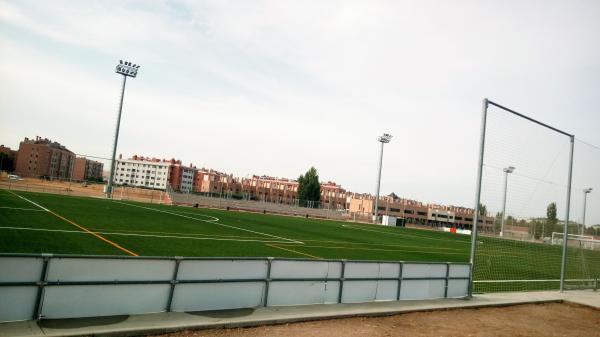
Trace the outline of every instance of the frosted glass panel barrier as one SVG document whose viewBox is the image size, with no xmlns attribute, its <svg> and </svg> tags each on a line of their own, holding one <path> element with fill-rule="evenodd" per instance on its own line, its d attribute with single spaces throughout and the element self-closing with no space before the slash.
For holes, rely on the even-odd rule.
<svg viewBox="0 0 600 337">
<path fill-rule="evenodd" d="M 38 292 L 38 286 L 7 286 L 5 287 L 0 287 L 0 322 L 7 321 L 17 321 L 28 320 L 32 318 L 35 312 L 36 299 Z"/>
<path fill-rule="evenodd" d="M 329 304 L 338 303 L 339 287 L 339 281 L 288 281 L 284 282 L 272 281 L 270 285 L 268 304 L 270 306 L 300 305 L 317 304 Z"/>
<path fill-rule="evenodd" d="M 178 276 L 178 280 L 213 280 L 236 279 L 264 279 L 267 275 L 267 268 L 268 264 L 267 260 L 234 260 L 182 260 L 179 267 Z"/>
<path fill-rule="evenodd" d="M 342 262 L 338 261 L 305 261 L 283 260 L 273 260 L 271 268 L 271 278 L 337 278 L 341 277 Z"/>
<path fill-rule="evenodd" d="M 49 255 L 0 254 L 0 322 L 20 320 L 126 315 L 171 311 L 198 311 L 290 305 L 348 303 L 453 297 L 467 296 L 470 264 L 366 261 L 249 258 L 170 258 Z"/>
<path fill-rule="evenodd" d="M 172 311 L 182 312 L 249 308 L 261 306 L 263 299 L 265 286 L 265 282 L 246 282 L 242 283 L 220 283 L 180 284 L 176 286 L 173 298 Z"/>
<path fill-rule="evenodd" d="M 117 259 L 103 259 L 97 258 L 93 259 L 79 258 L 53 258 L 50 263 L 47 280 L 50 281 L 129 281 L 141 280 L 150 281 L 171 280 L 172 279 L 175 261 L 171 260 Z"/>
<path fill-rule="evenodd" d="M 62 318 L 108 316 L 163 312 L 170 288 L 167 284 L 132 285 L 122 284 L 116 285 L 83 285 L 61 286 L 47 286 L 45 290 L 42 315 L 45 319 Z"/>
<path fill-rule="evenodd" d="M 35 282 L 40 280 L 43 267 L 43 259 L 40 257 L 0 257 L 0 282 Z"/>
</svg>

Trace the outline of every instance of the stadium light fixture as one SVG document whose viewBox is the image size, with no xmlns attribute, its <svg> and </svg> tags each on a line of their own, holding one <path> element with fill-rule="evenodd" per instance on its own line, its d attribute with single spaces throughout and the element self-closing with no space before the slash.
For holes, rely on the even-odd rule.
<svg viewBox="0 0 600 337">
<path fill-rule="evenodd" d="M 376 188 L 376 193 L 374 205 L 374 211 L 373 222 L 377 224 L 378 203 L 379 199 L 380 187 L 382 167 L 383 154 L 384 144 L 389 143 L 393 136 L 387 133 L 382 134 L 384 135 L 378 137 L 378 141 L 381 143 L 380 152 L 377 181 Z"/>
<path fill-rule="evenodd" d="M 586 212 L 586 208 L 587 194 L 591 193 L 593 189 L 594 188 L 587 188 L 583 190 L 584 195 L 583 202 L 583 211 L 582 222 L 580 231 L 580 235 L 583 235 L 584 233 L 585 224 Z"/>
<path fill-rule="evenodd" d="M 513 166 L 509 166 L 503 169 L 504 175 L 504 184 L 503 203 L 502 214 L 501 225 L 500 236 L 504 237 L 504 229 L 506 217 L 505 211 L 506 211 L 507 189 L 508 179 L 508 175 L 509 173 L 513 173 L 516 168 Z"/>
<path fill-rule="evenodd" d="M 128 61 L 119 60 L 119 64 L 117 64 L 115 72 L 119 74 L 123 75 L 123 79 L 119 109 L 115 134 L 113 146 L 113 150 L 111 160 L 111 166 L 110 171 L 109 178 L 106 190 L 106 195 L 108 198 L 112 198 L 113 183 L 115 172 L 115 161 L 120 125 L 123 104 L 126 81 L 127 77 L 135 78 L 136 77 L 140 67 L 141 66 Z"/>
</svg>

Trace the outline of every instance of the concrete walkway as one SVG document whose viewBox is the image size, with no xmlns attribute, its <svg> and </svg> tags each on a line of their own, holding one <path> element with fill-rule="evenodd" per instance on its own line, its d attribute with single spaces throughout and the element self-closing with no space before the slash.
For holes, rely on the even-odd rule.
<svg viewBox="0 0 600 337">
<path fill-rule="evenodd" d="M 445 299 L 422 301 L 381 302 L 369 303 L 298 306 L 288 307 L 276 307 L 189 313 L 163 313 L 78 319 L 52 320 L 0 323 L 0 337 L 83 336 L 128 336 L 164 333 L 187 329 L 200 329 L 230 327 L 243 327 L 314 320 L 362 316 L 381 316 L 412 312 L 465 308 L 475 308 L 521 304 L 557 302 L 567 301 L 600 309 L 600 292 L 586 291 L 571 291 L 563 293 L 554 292 L 543 292 L 503 293 L 477 295 L 472 300 L 452 299 Z"/>
</svg>

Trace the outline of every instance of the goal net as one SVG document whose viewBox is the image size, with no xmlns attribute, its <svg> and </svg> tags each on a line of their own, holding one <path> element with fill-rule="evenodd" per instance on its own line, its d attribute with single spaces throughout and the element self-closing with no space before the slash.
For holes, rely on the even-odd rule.
<svg viewBox="0 0 600 337">
<path fill-rule="evenodd" d="M 568 243 L 567 244 L 568 247 L 576 247 L 584 249 L 592 249 L 590 250 L 600 249 L 600 240 L 595 240 L 593 235 L 585 235 L 571 234 L 567 234 Z M 564 241 L 564 233 L 560 232 L 552 232 L 551 243 L 555 245 L 562 245 Z"/>
</svg>

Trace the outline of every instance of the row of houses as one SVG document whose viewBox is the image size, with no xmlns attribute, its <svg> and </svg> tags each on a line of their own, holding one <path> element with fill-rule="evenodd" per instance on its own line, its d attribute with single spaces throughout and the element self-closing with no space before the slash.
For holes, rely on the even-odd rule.
<svg viewBox="0 0 600 337">
<path fill-rule="evenodd" d="M 114 184 L 160 189 L 165 190 L 169 187 L 176 191 L 187 193 L 194 192 L 225 196 L 234 196 L 240 199 L 256 200 L 289 205 L 299 205 L 302 201 L 298 199 L 298 182 L 292 179 L 255 175 L 243 178 L 237 178 L 232 175 L 206 168 L 196 168 L 193 164 L 183 165 L 180 160 L 171 159 L 167 160 L 134 155 L 131 159 L 124 159 L 120 155 L 116 165 Z M 434 226 L 450 226 L 467 229 L 471 228 L 473 220 L 473 209 L 458 206 L 429 204 L 401 198 L 393 194 L 380 197 L 377 214 L 394 216 L 407 223 Z M 374 195 L 348 192 L 335 182 L 321 182 L 321 197 L 319 202 L 309 206 L 345 211 L 351 216 L 369 218 L 374 213 Z M 494 218 L 485 216 L 479 220 L 480 227 L 492 231 Z"/>
<path fill-rule="evenodd" d="M 163 190 L 171 189 L 183 193 L 201 193 L 233 197 L 240 199 L 255 200 L 290 205 L 307 205 L 298 198 L 298 182 L 292 179 L 258 175 L 239 177 L 212 169 L 198 168 L 192 164 L 184 165 L 180 160 L 149 157 L 135 155 L 125 160 L 121 154 L 116 162 L 113 182 L 115 185 L 141 187 Z M 33 139 L 24 138 L 16 151 L 0 145 L 0 153 L 3 154 L 0 169 L 11 171 L 24 177 L 43 177 L 63 179 L 72 179 L 78 181 L 103 179 L 103 164 L 83 157 L 78 157 L 64 146 L 45 138 L 37 137 Z M 471 227 L 473 220 L 473 209 L 458 206 L 429 204 L 399 197 L 393 193 L 387 196 L 380 197 L 377 214 L 394 216 L 407 223 L 436 226 L 451 226 L 467 229 Z M 374 195 L 348 192 L 337 183 L 329 181 L 321 183 L 321 200 L 308 206 L 344 211 L 353 217 L 370 218 L 374 212 Z M 494 218 L 485 216 L 479 222 L 484 229 L 492 229 Z"/>
<path fill-rule="evenodd" d="M 406 223 L 419 225 L 438 226 L 449 226 L 464 229 L 471 229 L 473 222 L 473 217 L 474 213 L 473 209 L 459 206 L 447 205 L 430 204 L 408 199 L 401 198 L 393 193 L 389 195 L 380 197 L 378 205 L 378 214 L 394 216 Z M 365 217 L 369 217 L 373 214 L 375 197 L 369 194 L 353 194 L 348 197 L 347 211 L 353 215 L 359 215 Z M 494 221 L 494 217 L 482 216 L 478 221 L 480 227 L 487 231 L 493 231 Z"/>
<path fill-rule="evenodd" d="M 292 179 L 254 175 L 250 177 L 241 178 L 211 169 L 197 168 L 192 164 L 185 166 L 180 160 L 170 159 L 162 159 L 135 155 L 128 159 L 123 159 L 121 154 L 117 161 L 113 184 L 118 185 L 152 188 L 164 190 L 170 188 L 176 191 L 186 193 L 190 192 L 225 195 L 241 199 L 256 200 L 291 205 L 296 205 L 302 203 L 298 198 L 298 182 Z M 346 191 L 339 185 L 334 182 L 323 182 L 321 186 L 321 202 L 316 206 L 336 209 L 346 209 Z"/>
<path fill-rule="evenodd" d="M 38 136 L 34 139 L 26 138 L 20 142 L 18 150 L 13 150 L 3 145 L 0 146 L 0 151 L 4 163 L 2 170 L 13 172 L 24 177 L 40 177 L 52 179 L 71 179 L 77 181 L 95 180 L 96 181 L 102 180 L 103 170 L 103 163 L 98 162 L 84 157 L 78 157 L 71 151 L 59 143 Z"/>
</svg>

